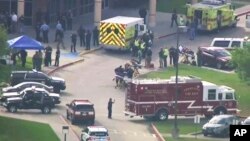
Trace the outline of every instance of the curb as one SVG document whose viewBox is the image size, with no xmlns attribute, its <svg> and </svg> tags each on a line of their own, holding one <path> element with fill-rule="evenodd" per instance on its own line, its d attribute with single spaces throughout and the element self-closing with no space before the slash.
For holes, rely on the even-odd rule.
<svg viewBox="0 0 250 141">
<path fill-rule="evenodd" d="M 69 66 L 73 65 L 77 63 L 83 62 L 84 61 L 83 57 L 82 59 L 68 63 L 58 67 L 48 72 L 47 74 L 50 75 L 56 72 L 57 71 L 58 71 Z M 103 48 L 101 47 L 97 47 L 99 48 L 95 48 L 95 49 L 84 52 L 82 52 L 78 55 L 81 56 L 82 58 L 82 56 L 93 52 L 99 50 Z"/>
<path fill-rule="evenodd" d="M 156 135 L 158 141 L 165 141 L 165 139 L 163 137 L 154 125 L 155 124 L 151 123 L 151 126 L 155 135 Z"/>
</svg>

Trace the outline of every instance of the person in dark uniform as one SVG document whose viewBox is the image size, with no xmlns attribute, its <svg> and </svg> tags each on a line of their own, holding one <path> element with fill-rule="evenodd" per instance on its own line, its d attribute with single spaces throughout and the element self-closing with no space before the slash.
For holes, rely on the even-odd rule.
<svg viewBox="0 0 250 141">
<path fill-rule="evenodd" d="M 179 52 L 176 48 L 173 54 L 173 64 L 176 68 L 179 58 Z"/>
<path fill-rule="evenodd" d="M 91 33 L 88 29 L 86 36 L 86 50 L 90 50 L 90 46 L 91 38 Z"/>
<path fill-rule="evenodd" d="M 36 36 L 36 40 L 39 41 L 41 41 L 40 32 L 41 23 L 37 23 L 35 27 Z"/>
<path fill-rule="evenodd" d="M 174 22 L 176 25 L 177 26 L 178 26 L 177 19 L 177 13 L 176 9 L 173 9 L 173 11 L 171 19 L 171 27 L 173 27 Z"/>
<path fill-rule="evenodd" d="M 80 45 L 81 47 L 86 45 L 86 37 L 85 36 L 86 32 L 82 25 L 81 24 L 78 30 L 78 34 L 80 39 Z"/>
<path fill-rule="evenodd" d="M 113 105 L 115 101 L 116 100 L 112 101 L 112 98 L 110 98 L 108 104 L 108 118 L 111 119 L 112 117 L 112 105 Z"/>
<path fill-rule="evenodd" d="M 97 27 L 98 26 L 96 26 L 93 31 L 93 46 L 99 46 L 99 31 Z"/>
<path fill-rule="evenodd" d="M 25 67 L 27 54 L 27 51 L 23 50 L 21 50 L 20 53 L 22 65 L 22 67 Z"/>
<path fill-rule="evenodd" d="M 146 18 L 147 12 L 146 8 L 141 8 L 140 10 L 139 8 L 139 13 L 140 17 L 144 19 L 144 24 L 146 24 Z"/>
<path fill-rule="evenodd" d="M 172 65 L 174 53 L 175 52 L 175 48 L 172 46 L 173 47 L 169 48 L 169 53 L 170 65 Z"/>
<path fill-rule="evenodd" d="M 52 51 L 52 47 L 51 46 L 47 46 L 45 49 L 45 54 L 44 65 L 47 66 L 51 66 L 51 59 Z"/>
<path fill-rule="evenodd" d="M 60 54 L 60 50 L 58 46 L 57 48 L 56 55 L 55 62 L 54 66 L 59 66 L 59 62 Z"/>
<path fill-rule="evenodd" d="M 196 54 L 197 56 L 197 63 L 198 67 L 201 67 L 202 65 L 202 52 L 200 48 L 199 46 Z"/>
<path fill-rule="evenodd" d="M 71 52 L 73 52 L 73 49 L 75 53 L 76 51 L 76 47 L 77 37 L 76 33 L 72 33 L 71 38 Z"/>
</svg>

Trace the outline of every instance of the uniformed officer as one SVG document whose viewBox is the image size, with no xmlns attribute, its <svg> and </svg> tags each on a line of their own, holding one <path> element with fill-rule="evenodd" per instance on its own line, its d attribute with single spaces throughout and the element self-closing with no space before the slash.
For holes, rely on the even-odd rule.
<svg viewBox="0 0 250 141">
<path fill-rule="evenodd" d="M 169 52 L 168 48 L 164 48 L 163 51 L 163 67 L 166 68 L 167 68 L 167 58 L 169 54 Z"/>
<path fill-rule="evenodd" d="M 113 102 L 112 99 L 113 98 L 110 98 L 108 104 L 108 118 L 111 119 L 112 119 L 112 105 L 114 104 L 115 100 L 115 98 Z"/>
</svg>

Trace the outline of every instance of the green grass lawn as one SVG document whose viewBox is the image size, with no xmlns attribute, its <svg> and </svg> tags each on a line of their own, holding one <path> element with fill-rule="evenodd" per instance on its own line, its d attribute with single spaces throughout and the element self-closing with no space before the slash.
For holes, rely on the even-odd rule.
<svg viewBox="0 0 250 141">
<path fill-rule="evenodd" d="M 21 63 L 20 58 L 17 62 L 17 65 L 16 66 L 6 65 L 1 65 L 0 63 L 0 83 L 3 82 L 8 82 L 10 77 L 11 70 L 31 70 L 33 68 L 32 59 L 33 58 L 27 58 L 26 63 L 26 64 L 25 68 L 21 67 Z"/>
<path fill-rule="evenodd" d="M 214 83 L 218 85 L 225 85 L 234 88 L 236 91 L 237 96 L 239 103 L 238 108 L 241 110 L 240 115 L 243 116 L 249 116 L 250 114 L 250 103 L 249 105 L 250 97 L 250 86 L 248 85 L 244 82 L 239 79 L 237 74 L 233 73 L 234 74 L 229 74 L 215 71 L 201 68 L 187 65 L 180 65 L 179 68 L 179 75 L 187 76 L 188 75 L 193 75 L 199 77 L 203 80 L 208 81 Z M 151 78 L 165 78 L 167 79 L 171 77 L 169 76 L 175 76 L 175 69 L 171 67 L 169 67 L 166 71 L 154 72 L 147 74 L 142 77 Z"/>
<path fill-rule="evenodd" d="M 0 117 L 0 141 L 60 141 L 60 140 L 48 124 L 39 123 L 37 122 L 32 122 L 24 120 L 20 120 L 11 118 Z"/>
</svg>

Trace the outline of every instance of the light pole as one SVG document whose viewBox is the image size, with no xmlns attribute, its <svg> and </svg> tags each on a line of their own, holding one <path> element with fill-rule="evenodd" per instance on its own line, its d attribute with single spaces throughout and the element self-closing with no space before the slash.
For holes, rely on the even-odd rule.
<svg viewBox="0 0 250 141">
<path fill-rule="evenodd" d="M 64 135 L 64 141 L 66 141 L 66 136 L 69 132 L 69 126 L 62 126 L 62 132 Z"/>
<path fill-rule="evenodd" d="M 176 53 L 175 59 L 178 59 L 175 61 L 177 61 L 175 65 L 176 71 L 175 89 L 175 95 L 174 100 L 175 98 L 174 111 L 174 127 L 172 133 L 172 137 L 176 139 L 177 138 L 179 137 L 179 131 L 177 121 L 177 114 L 178 106 L 177 102 L 179 93 L 178 86 L 178 70 L 179 72 L 178 68 L 179 52 L 179 44 L 180 36 L 180 32 L 185 32 L 186 28 L 186 26 L 178 26 L 177 29 L 177 38 Z"/>
</svg>

